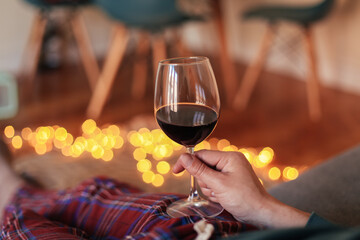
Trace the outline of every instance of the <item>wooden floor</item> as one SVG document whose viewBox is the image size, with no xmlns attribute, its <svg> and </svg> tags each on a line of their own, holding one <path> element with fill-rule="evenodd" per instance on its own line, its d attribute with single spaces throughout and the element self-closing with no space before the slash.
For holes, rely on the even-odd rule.
<svg viewBox="0 0 360 240">
<path fill-rule="evenodd" d="M 235 112 L 224 103 L 218 125 L 212 136 L 219 138 L 226 138 L 233 144 L 240 147 L 258 147 L 269 146 L 274 149 L 276 156 L 276 163 L 281 165 L 310 166 L 325 160 L 334 155 L 358 144 L 360 137 L 360 96 L 322 87 L 321 92 L 323 115 L 322 121 L 315 123 L 309 121 L 304 82 L 295 80 L 276 74 L 265 72 L 262 76 L 251 99 L 249 107 L 245 112 Z M 79 132 L 81 123 L 85 120 L 85 110 L 90 97 L 90 89 L 81 66 L 64 66 L 59 70 L 39 71 L 31 96 L 26 98 L 21 94 L 20 109 L 16 118 L 0 121 L 1 130 L 9 123 L 19 130 L 26 126 L 53 125 L 57 124 L 65 127 L 75 134 Z M 131 86 L 133 60 L 127 56 L 120 70 L 110 98 L 99 120 L 99 124 L 112 123 L 123 123 L 138 115 L 153 115 L 153 97 L 151 65 L 149 63 L 149 73 L 147 96 L 142 100 L 136 101 L 131 98 L 129 90 Z M 221 92 L 221 95 L 224 99 L 223 82 L 216 57 L 211 57 Z M 238 78 L 240 83 L 244 70 L 243 64 L 237 64 Z M 20 83 L 20 92 L 24 93 L 24 84 Z"/>
</svg>

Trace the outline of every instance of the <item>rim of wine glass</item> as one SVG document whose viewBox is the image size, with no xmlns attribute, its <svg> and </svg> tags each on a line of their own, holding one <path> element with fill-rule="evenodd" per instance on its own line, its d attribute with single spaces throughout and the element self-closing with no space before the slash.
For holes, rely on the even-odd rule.
<svg viewBox="0 0 360 240">
<path fill-rule="evenodd" d="M 193 65 L 208 61 L 210 59 L 204 56 L 192 56 L 190 57 L 180 57 L 165 59 L 160 61 L 159 64 L 160 65 Z M 185 62 L 172 62 L 175 61 L 179 61 L 184 59 L 190 60 L 194 60 L 195 61 Z"/>
</svg>

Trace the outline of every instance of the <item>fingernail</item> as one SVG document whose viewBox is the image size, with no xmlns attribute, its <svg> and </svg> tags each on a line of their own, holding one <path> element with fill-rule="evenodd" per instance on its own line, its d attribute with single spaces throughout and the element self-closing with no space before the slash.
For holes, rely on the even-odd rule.
<svg viewBox="0 0 360 240">
<path fill-rule="evenodd" d="M 193 159 L 189 154 L 183 154 L 181 157 L 185 168 L 190 167 L 192 165 Z"/>
</svg>

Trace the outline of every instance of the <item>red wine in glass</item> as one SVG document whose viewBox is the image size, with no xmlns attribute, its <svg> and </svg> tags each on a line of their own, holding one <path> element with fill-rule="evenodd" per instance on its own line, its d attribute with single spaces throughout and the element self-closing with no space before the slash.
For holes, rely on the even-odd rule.
<svg viewBox="0 0 360 240">
<path fill-rule="evenodd" d="M 179 104 L 175 106 L 173 105 L 167 105 L 162 107 L 157 110 L 156 114 L 156 118 L 160 128 L 164 131 L 166 135 L 174 141 L 184 146 L 189 147 L 193 147 L 207 138 L 211 133 L 214 129 L 217 123 L 218 118 L 218 114 L 212 109 L 208 107 L 202 105 L 194 104 Z"/>
</svg>

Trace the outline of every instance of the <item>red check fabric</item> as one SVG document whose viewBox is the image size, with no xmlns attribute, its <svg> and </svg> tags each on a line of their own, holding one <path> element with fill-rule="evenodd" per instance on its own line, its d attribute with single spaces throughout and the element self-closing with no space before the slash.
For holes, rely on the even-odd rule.
<svg viewBox="0 0 360 240">
<path fill-rule="evenodd" d="M 172 194 L 154 194 L 144 193 L 128 185 L 117 182 L 111 179 L 100 177 L 85 181 L 76 188 L 62 191 L 47 191 L 31 188 L 26 186 L 19 189 L 5 211 L 0 239 L 194 239 L 197 235 L 193 228 L 194 223 L 202 219 L 199 217 L 192 217 L 170 218 L 166 213 L 166 207 L 173 202 L 186 196 Z M 218 237 L 256 228 L 236 221 L 229 214 L 225 213 L 220 216 L 206 221 L 216 228 L 212 237 Z"/>
</svg>

